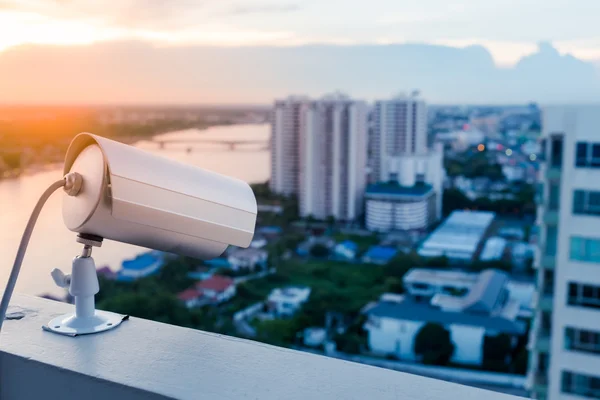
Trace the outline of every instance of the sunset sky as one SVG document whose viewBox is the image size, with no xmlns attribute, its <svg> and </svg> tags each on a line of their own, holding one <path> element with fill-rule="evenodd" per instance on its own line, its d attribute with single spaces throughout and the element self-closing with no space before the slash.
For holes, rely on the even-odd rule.
<svg viewBox="0 0 600 400">
<path fill-rule="evenodd" d="M 296 92 L 316 95 L 338 89 L 369 98 L 392 95 L 392 91 L 422 89 L 432 102 L 496 102 L 537 100 L 568 101 L 600 100 L 600 0 L 195 0 L 0 0 L 0 103 L 206 103 L 271 102 L 274 97 Z"/>
<path fill-rule="evenodd" d="M 472 44 L 483 44 L 492 54 L 497 64 L 509 67 L 521 57 L 534 51 L 539 40 L 551 41 L 561 53 L 570 53 L 579 58 L 589 60 L 600 60 L 600 25 L 596 22 L 600 11 L 600 1 L 594 0 L 414 0 L 124 0 L 0 0 L 0 51 L 22 44 L 84 44 L 112 40 L 143 40 L 162 45 L 204 44 L 220 46 L 235 45 L 293 45 L 309 43 L 361 44 L 419 42 L 441 44 L 460 47 Z"/>
</svg>

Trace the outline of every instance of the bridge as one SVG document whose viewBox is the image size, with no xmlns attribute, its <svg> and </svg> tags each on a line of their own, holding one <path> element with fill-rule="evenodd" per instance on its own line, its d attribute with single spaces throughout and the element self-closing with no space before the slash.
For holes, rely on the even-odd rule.
<svg viewBox="0 0 600 400">
<path fill-rule="evenodd" d="M 158 144 L 159 148 L 164 149 L 167 144 L 183 144 L 188 145 L 186 148 L 187 153 L 192 151 L 192 145 L 197 144 L 212 144 L 223 145 L 227 146 L 231 150 L 235 150 L 236 147 L 246 145 L 262 145 L 261 148 L 268 147 L 269 140 L 239 140 L 217 139 L 153 139 L 152 142 Z"/>
</svg>

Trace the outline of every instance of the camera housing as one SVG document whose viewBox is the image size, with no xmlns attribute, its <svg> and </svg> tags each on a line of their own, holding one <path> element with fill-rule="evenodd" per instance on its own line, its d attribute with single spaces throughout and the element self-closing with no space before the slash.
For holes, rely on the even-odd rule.
<svg viewBox="0 0 600 400">
<path fill-rule="evenodd" d="M 174 161 L 121 143 L 88 133 L 81 133 L 74 138 L 69 147 L 65 158 L 64 173 L 76 172 L 84 178 L 82 186 L 77 196 L 63 195 L 62 209 L 64 223 L 71 231 L 201 259 L 208 259 L 220 256 L 229 245 L 249 247 L 254 233 L 257 213 L 257 203 L 253 192 L 249 185 L 243 181 Z"/>
</svg>

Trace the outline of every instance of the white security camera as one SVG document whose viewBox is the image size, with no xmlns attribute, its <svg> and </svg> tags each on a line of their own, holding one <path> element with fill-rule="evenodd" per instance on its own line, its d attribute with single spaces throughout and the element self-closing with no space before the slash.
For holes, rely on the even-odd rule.
<svg viewBox="0 0 600 400">
<path fill-rule="evenodd" d="M 126 316 L 95 310 L 95 295 L 100 289 L 91 247 L 100 247 L 104 238 L 202 259 L 214 258 L 222 254 L 229 244 L 248 248 L 253 237 L 257 213 L 257 205 L 252 189 L 245 182 L 160 157 L 126 145 L 87 133 L 81 133 L 74 138 L 67 152 L 64 169 L 65 176 L 51 185 L 42 195 L 35 208 L 25 229 L 0 307 L 0 329 L 4 319 L 34 225 L 45 202 L 56 189 L 64 187 L 63 218 L 67 228 L 79 234 L 77 241 L 84 245 L 81 255 L 73 259 L 71 275 L 54 268 L 51 275 L 58 286 L 68 289 L 75 301 L 75 312 L 53 318 L 44 329 L 52 332 L 72 336 L 102 332 L 119 326 Z"/>
<path fill-rule="evenodd" d="M 143 150 L 88 133 L 81 133 L 74 138 L 67 152 L 63 174 L 77 173 L 83 177 L 82 187 L 76 196 L 65 194 L 63 198 L 63 219 L 68 229 L 80 233 L 202 259 L 209 259 L 221 255 L 229 245 L 248 247 L 253 237 L 257 213 L 257 204 L 252 189 L 245 182 L 148 153 Z"/>
</svg>

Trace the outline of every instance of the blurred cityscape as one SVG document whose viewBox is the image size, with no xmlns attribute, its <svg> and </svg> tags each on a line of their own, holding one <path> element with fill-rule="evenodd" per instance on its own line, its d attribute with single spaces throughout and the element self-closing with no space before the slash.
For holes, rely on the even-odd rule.
<svg viewBox="0 0 600 400">
<path fill-rule="evenodd" d="M 600 279 L 595 271 L 600 260 L 600 242 L 593 230 L 593 221 L 600 213 L 600 192 L 594 192 L 594 169 L 600 167 L 600 144 L 594 142 L 600 107 L 539 107 L 535 104 L 500 106 L 430 106 L 418 91 L 369 102 L 336 92 L 318 99 L 298 95 L 275 100 L 271 107 L 4 107 L 0 109 L 1 168 L 4 179 L 17 179 L 50 163 L 59 162 L 72 136 L 80 131 L 91 131 L 131 144 L 150 139 L 158 150 L 177 145 L 192 156 L 205 128 L 212 126 L 270 126 L 269 141 L 222 138 L 207 141 L 235 154 L 244 146 L 257 145 L 253 151 L 269 151 L 270 180 L 251 183 L 260 208 L 254 239 L 249 249 L 230 247 L 220 258 L 204 261 L 151 251 L 123 261 L 120 266 L 100 266 L 101 290 L 97 296 L 98 308 L 158 321 L 231 335 L 349 360 L 538 399 L 600 397 L 595 374 L 600 343 L 600 326 L 593 310 L 600 307 Z M 160 133 L 200 129 L 198 139 L 172 139 Z"/>
</svg>

